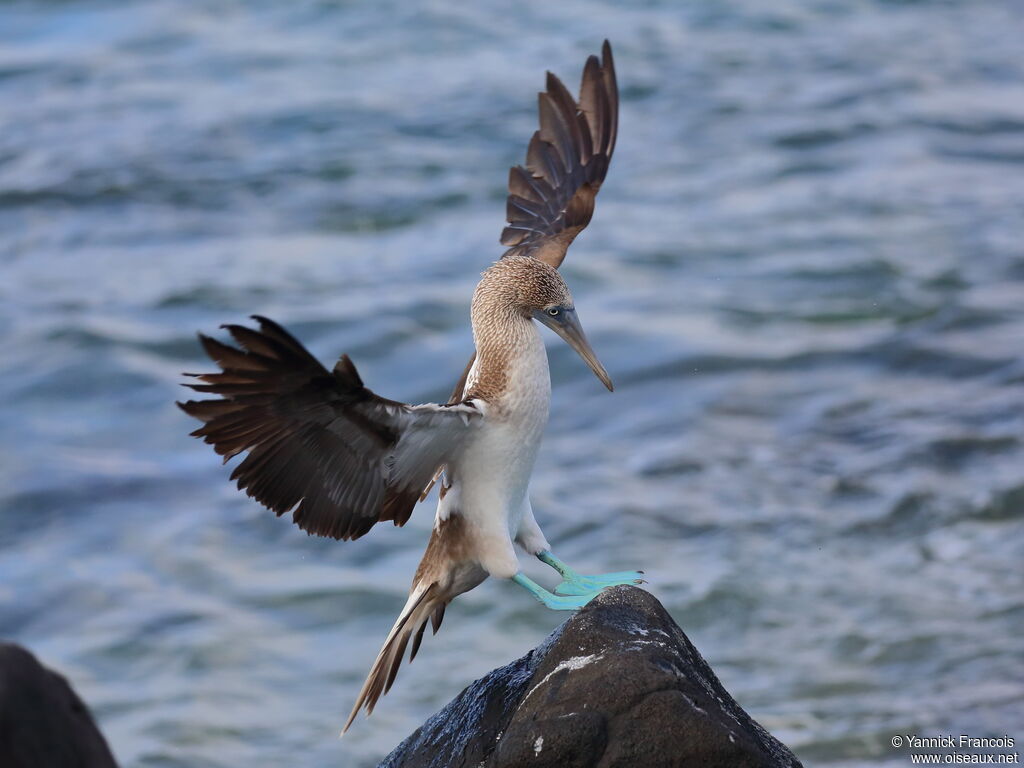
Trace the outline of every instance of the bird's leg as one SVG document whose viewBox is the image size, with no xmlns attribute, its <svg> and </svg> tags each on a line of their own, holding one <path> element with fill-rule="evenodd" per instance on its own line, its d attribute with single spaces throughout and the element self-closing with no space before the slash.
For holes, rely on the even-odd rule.
<svg viewBox="0 0 1024 768">
<path fill-rule="evenodd" d="M 575 594 L 567 595 L 553 594 L 522 573 L 517 573 L 512 580 L 524 588 L 545 606 L 554 610 L 575 610 L 581 608 L 597 595 L 600 590 L 594 590 L 586 594 Z"/>
<path fill-rule="evenodd" d="M 643 584 L 642 571 L 630 571 L 591 575 L 582 575 L 573 570 L 565 563 L 547 550 L 542 550 L 537 555 L 539 560 L 555 569 L 563 577 L 563 582 L 556 586 L 554 592 L 559 595 L 590 595 L 607 587 L 622 584 Z"/>
</svg>

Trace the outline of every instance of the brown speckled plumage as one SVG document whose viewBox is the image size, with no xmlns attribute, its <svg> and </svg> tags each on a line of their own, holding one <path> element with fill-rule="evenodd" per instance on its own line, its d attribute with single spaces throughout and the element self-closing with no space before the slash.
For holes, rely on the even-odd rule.
<svg viewBox="0 0 1024 768">
<path fill-rule="evenodd" d="M 477 363 L 473 376 L 467 381 L 468 387 L 464 398 L 479 398 L 491 403 L 496 403 L 505 389 L 511 354 L 522 346 L 522 338 L 530 329 L 532 312 L 552 305 L 571 307 L 573 300 L 566 284 L 556 269 L 541 261 L 526 256 L 499 260 L 485 272 L 474 294 L 471 312 Z"/>
</svg>

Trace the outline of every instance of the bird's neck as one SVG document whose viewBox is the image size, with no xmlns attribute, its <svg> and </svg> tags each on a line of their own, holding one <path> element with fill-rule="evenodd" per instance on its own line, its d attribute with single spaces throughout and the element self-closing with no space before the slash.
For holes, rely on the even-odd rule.
<svg viewBox="0 0 1024 768">
<path fill-rule="evenodd" d="M 467 396 L 478 397 L 495 404 L 524 388 L 549 390 L 550 385 L 545 348 L 536 323 L 513 309 L 494 307 L 486 311 L 473 311 L 473 331 L 477 358 L 468 388 Z M 544 393 L 537 391 L 538 397 Z"/>
</svg>

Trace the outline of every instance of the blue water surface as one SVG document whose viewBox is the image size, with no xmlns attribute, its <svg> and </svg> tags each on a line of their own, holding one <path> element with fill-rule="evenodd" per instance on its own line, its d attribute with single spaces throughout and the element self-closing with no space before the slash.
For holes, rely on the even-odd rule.
<svg viewBox="0 0 1024 768">
<path fill-rule="evenodd" d="M 562 620 L 507 583 L 489 582 L 459 599 L 374 714 L 339 741 L 336 735 L 400 606 L 432 523 L 426 504 L 405 529 L 381 528 L 354 544 L 310 538 L 235 491 L 215 454 L 186 434 L 194 426 L 173 405 L 183 370 L 207 369 L 193 335 L 259 312 L 285 323 L 327 363 L 347 351 L 378 393 L 415 402 L 445 398 L 471 350 L 467 307 L 478 273 L 499 255 L 507 166 L 522 159 L 547 67 L 575 86 L 585 56 L 613 39 L 623 95 L 619 146 L 593 222 L 563 266 L 585 327 L 618 388 L 610 395 L 566 346 L 549 336 L 555 400 L 532 491 L 538 516 L 558 554 L 586 572 L 639 568 L 739 701 L 811 766 L 907 765 L 907 755 L 889 746 L 893 733 L 1024 735 L 1024 179 L 1024 15 L 1014 2 L 749 1 L 468 3 L 85 1 L 0 4 L 0 636 L 23 643 L 74 681 L 126 768 L 371 765 L 473 679 L 529 650 Z"/>
</svg>

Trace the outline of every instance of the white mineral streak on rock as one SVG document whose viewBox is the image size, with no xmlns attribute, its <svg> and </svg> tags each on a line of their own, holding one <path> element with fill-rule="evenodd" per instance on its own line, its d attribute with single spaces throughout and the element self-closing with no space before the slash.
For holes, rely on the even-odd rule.
<svg viewBox="0 0 1024 768">
<path fill-rule="evenodd" d="M 578 656 L 572 657 L 559 663 L 556 668 L 546 675 L 537 685 L 532 688 L 522 700 L 521 707 L 539 687 L 543 686 L 553 675 L 565 669 L 572 671 L 578 670 L 595 661 L 600 659 L 602 655 L 592 655 Z"/>
</svg>

